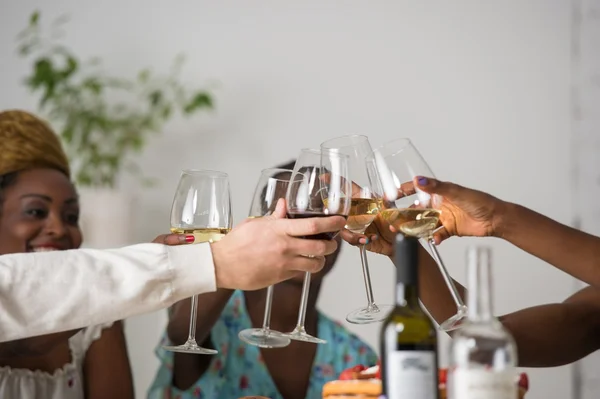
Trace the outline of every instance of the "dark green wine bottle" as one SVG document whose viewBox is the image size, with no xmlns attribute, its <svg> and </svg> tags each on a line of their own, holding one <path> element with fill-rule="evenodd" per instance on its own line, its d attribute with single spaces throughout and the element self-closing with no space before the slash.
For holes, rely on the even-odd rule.
<svg viewBox="0 0 600 399">
<path fill-rule="evenodd" d="M 432 321 L 422 309 L 419 302 L 418 283 L 418 268 L 419 244 L 418 239 L 397 234 L 395 245 L 395 262 L 397 275 L 395 293 L 395 307 L 382 326 L 380 339 L 381 345 L 382 388 L 384 399 L 435 399 L 439 398 L 438 381 L 437 348 L 437 338 L 436 329 Z"/>
</svg>

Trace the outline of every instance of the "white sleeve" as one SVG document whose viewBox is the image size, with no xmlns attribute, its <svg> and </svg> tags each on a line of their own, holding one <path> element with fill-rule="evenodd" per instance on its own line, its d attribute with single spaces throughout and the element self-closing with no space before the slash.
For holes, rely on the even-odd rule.
<svg viewBox="0 0 600 399">
<path fill-rule="evenodd" d="M 13 254 L 0 256 L 0 342 L 74 329 L 124 319 L 133 315 L 155 311 L 169 306 L 175 302 L 197 294 L 216 290 L 215 270 L 209 243 L 192 245 L 168 246 L 157 244 L 140 244 L 118 249 L 104 250 L 84 249 L 39 253 Z"/>
</svg>

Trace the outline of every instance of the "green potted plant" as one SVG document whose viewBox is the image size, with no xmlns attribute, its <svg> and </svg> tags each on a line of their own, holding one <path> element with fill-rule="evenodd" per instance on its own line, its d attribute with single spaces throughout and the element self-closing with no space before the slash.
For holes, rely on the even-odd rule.
<svg viewBox="0 0 600 399">
<path fill-rule="evenodd" d="M 91 224 L 109 224 L 104 238 L 95 239 L 97 245 L 118 245 L 122 244 L 115 234 L 115 225 L 110 223 L 128 224 L 125 220 L 116 220 L 127 213 L 133 199 L 117 188 L 122 173 L 134 173 L 140 177 L 142 183 L 150 183 L 148 177 L 143 175 L 134 158 L 142 151 L 152 136 L 162 132 L 165 123 L 178 114 L 188 117 L 201 111 L 213 109 L 213 97 L 208 90 L 194 90 L 180 82 L 179 74 L 183 65 L 183 57 L 176 57 L 169 76 L 157 76 L 148 69 L 141 70 L 133 80 L 108 75 L 102 70 L 100 59 L 96 58 L 85 61 L 60 42 L 60 28 L 67 21 L 63 16 L 50 25 L 48 33 L 42 28 L 40 12 L 36 11 L 30 15 L 28 26 L 17 36 L 18 54 L 31 62 L 31 67 L 24 79 L 25 86 L 39 98 L 38 109 L 40 115 L 47 118 L 59 135 L 70 160 L 75 182 L 82 191 L 83 210 L 92 208 L 95 219 L 107 218 L 106 212 L 112 212 L 111 222 L 98 220 Z"/>
</svg>

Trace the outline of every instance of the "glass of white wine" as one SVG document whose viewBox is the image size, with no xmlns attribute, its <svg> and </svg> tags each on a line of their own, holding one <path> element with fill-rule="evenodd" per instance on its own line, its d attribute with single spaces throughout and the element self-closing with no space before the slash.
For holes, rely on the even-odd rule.
<svg viewBox="0 0 600 399">
<path fill-rule="evenodd" d="M 229 232 L 232 226 L 232 218 L 230 192 L 228 175 L 224 172 L 205 170 L 183 170 L 174 197 L 171 210 L 171 232 L 178 234 L 194 235 L 195 239 L 194 243 L 216 242 Z M 183 345 L 163 347 L 167 350 L 184 353 L 205 354 L 217 354 L 217 351 L 200 347 L 195 339 L 198 296 L 193 296 L 191 304 L 191 315 L 188 340 Z"/>
<path fill-rule="evenodd" d="M 249 213 L 249 218 L 256 218 L 271 215 L 275 209 L 278 201 L 281 198 L 285 199 L 290 178 L 293 172 L 292 170 L 276 168 L 270 168 L 262 171 L 258 182 L 256 186 Z M 267 289 L 263 325 L 261 328 L 251 328 L 242 330 L 238 333 L 238 337 L 243 341 L 249 344 L 264 348 L 281 348 L 289 345 L 291 340 L 278 331 L 272 330 L 270 326 L 272 302 L 274 286 L 269 286 Z"/>
<path fill-rule="evenodd" d="M 457 306 L 457 313 L 439 326 L 442 331 L 450 331 L 458 328 L 467 315 L 467 307 L 460 295 L 437 250 L 433 237 L 434 232 L 438 228 L 441 211 L 435 208 L 435 203 L 439 199 L 415 188 L 413 181 L 416 176 L 435 177 L 432 171 L 424 159 L 409 139 L 401 138 L 387 143 L 375 150 L 367 158 L 368 170 L 372 179 L 378 179 L 386 205 L 379 213 L 381 219 L 393 227 L 398 232 L 408 236 L 416 237 L 426 242 L 425 247 L 434 258 Z"/>
<path fill-rule="evenodd" d="M 350 135 L 331 139 L 321 143 L 321 149 L 340 153 L 348 156 L 349 177 L 352 181 L 352 189 L 351 208 L 347 220 L 346 229 L 357 234 L 363 234 L 376 217 L 381 201 L 374 196 L 367 170 L 366 157 L 373 152 L 367 136 L 361 135 Z M 367 305 L 353 311 L 345 316 L 348 322 L 356 324 L 364 324 L 383 321 L 394 307 L 388 304 L 380 305 L 375 303 L 371 281 L 365 245 L 360 245 L 360 255 L 367 300 Z"/>
</svg>

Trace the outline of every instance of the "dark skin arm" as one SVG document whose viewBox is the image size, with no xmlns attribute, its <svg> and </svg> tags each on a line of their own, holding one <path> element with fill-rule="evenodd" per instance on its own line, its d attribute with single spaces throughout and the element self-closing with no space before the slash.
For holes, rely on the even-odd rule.
<svg viewBox="0 0 600 399">
<path fill-rule="evenodd" d="M 408 183 L 405 192 L 412 194 L 415 183 L 423 191 L 441 196 L 442 200 L 437 204 L 442 213 L 440 219 L 443 226 L 434 236 L 437 244 L 451 236 L 493 236 L 501 238 L 573 276 L 593 286 L 600 287 L 600 238 L 562 224 L 523 206 L 503 201 L 486 193 L 461 186 L 453 183 L 440 181 L 427 178 L 416 178 L 414 182 Z"/>
<path fill-rule="evenodd" d="M 600 287 L 600 238 L 572 228 L 557 222 L 532 210 L 516 204 L 504 203 L 503 211 L 499 216 L 495 234 L 531 254 L 551 264 L 569 274 L 595 287 Z"/>
<path fill-rule="evenodd" d="M 211 348 L 210 332 L 233 293 L 233 290 L 219 289 L 215 292 L 199 295 L 196 323 L 196 341 L 202 346 Z M 192 354 L 174 353 L 173 378 L 173 385 L 181 390 L 187 390 L 200 378 L 210 365 L 211 356 Z M 175 304 L 172 308 L 172 312 L 167 329 L 168 336 L 171 342 L 178 345 L 186 342 L 188 335 L 191 310 L 191 299 L 186 299 Z"/>
<path fill-rule="evenodd" d="M 600 289 L 593 287 L 586 287 L 560 303 L 547 304 L 523 309 L 498 318 L 514 337 L 518 350 L 519 367 L 553 367 L 569 364 L 584 357 L 600 348 Z M 435 262 L 422 248 L 420 267 L 420 291 L 421 299 L 434 319 L 440 324 L 456 313 L 456 307 L 443 280 Z M 465 288 L 455 281 L 457 287 L 463 298 L 466 292 Z"/>
<path fill-rule="evenodd" d="M 561 303 L 542 305 L 528 308 L 500 317 L 503 324 L 512 334 L 517 342 L 519 355 L 519 365 L 523 367 L 553 367 L 571 363 L 584 357 L 600 348 L 600 289 L 593 287 L 588 287 L 579 291 Z"/>
<path fill-rule="evenodd" d="M 122 322 L 115 322 L 110 328 L 103 330 L 101 337 L 92 343 L 86 354 L 83 369 L 84 377 L 85 399 L 100 399 L 104 398 L 125 399 L 129 399 L 134 398 L 133 380 L 126 345 Z"/>
<path fill-rule="evenodd" d="M 81 330 L 74 330 L 18 340 L 0 343 L 0 358 L 5 358 L 17 356 L 22 356 L 33 357 L 46 355 L 59 344 L 67 340 Z"/>
<path fill-rule="evenodd" d="M 501 322 L 511 333 L 515 339 L 518 347 L 519 367 L 552 367 L 571 363 L 582 358 L 600 348 L 600 288 L 588 287 L 567 298 L 564 302 L 537 306 L 517 311 L 500 317 Z M 456 313 L 456 307 L 434 260 L 425 249 L 420 248 L 420 262 L 419 266 L 420 296 L 423 303 L 433 318 L 440 324 Z M 376 219 L 367 232 L 370 238 L 369 250 L 388 255 L 391 260 L 392 248 L 391 244 L 395 235 L 386 224 Z M 343 231 L 343 238 L 351 244 L 364 243 L 366 237 Z M 464 300 L 466 291 L 457 281 L 453 281 Z M 372 241 L 373 235 L 377 235 L 377 239 Z"/>
</svg>

